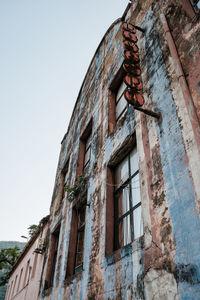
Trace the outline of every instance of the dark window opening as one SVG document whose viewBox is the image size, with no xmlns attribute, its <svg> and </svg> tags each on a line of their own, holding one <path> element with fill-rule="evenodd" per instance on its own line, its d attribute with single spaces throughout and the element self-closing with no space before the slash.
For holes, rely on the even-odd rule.
<svg viewBox="0 0 200 300">
<path fill-rule="evenodd" d="M 69 165 L 69 159 L 68 159 L 66 164 L 61 173 L 61 183 L 60 181 L 61 189 L 61 201 L 65 196 L 65 188 L 68 184 L 68 181 L 69 177 L 68 179 L 69 175 L 68 177 Z"/>
<path fill-rule="evenodd" d="M 84 246 L 85 228 L 85 212 L 86 208 L 85 203 L 79 210 L 78 208 L 76 212 L 77 214 L 77 224 L 78 222 L 77 231 L 77 240 L 75 258 L 75 266 L 74 273 L 76 273 L 82 270 L 83 268 L 83 256 Z"/>
<path fill-rule="evenodd" d="M 50 278 L 50 286 L 54 285 L 53 284 L 54 272 L 55 274 L 56 261 L 58 253 L 59 234 L 60 232 L 60 226 L 53 232 L 52 237 L 52 264 Z"/>
<path fill-rule="evenodd" d="M 56 263 L 58 252 L 58 248 L 60 229 L 60 224 L 59 224 L 54 232 L 51 234 L 50 245 L 48 260 L 46 275 L 45 282 L 45 287 L 43 288 L 47 289 L 53 285 L 54 274 L 55 272 Z"/>
</svg>

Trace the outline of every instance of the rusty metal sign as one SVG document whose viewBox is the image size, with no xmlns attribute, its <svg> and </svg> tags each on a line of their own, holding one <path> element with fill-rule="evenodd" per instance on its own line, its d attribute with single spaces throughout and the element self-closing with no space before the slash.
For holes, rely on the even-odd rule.
<svg viewBox="0 0 200 300">
<path fill-rule="evenodd" d="M 125 98 L 127 101 L 127 102 L 136 107 L 141 107 L 144 103 L 144 99 L 143 95 L 139 94 L 141 93 L 134 92 L 136 91 L 130 88 L 127 88 L 124 93 Z"/>
<path fill-rule="evenodd" d="M 141 91 L 143 89 L 143 85 L 141 81 L 138 78 L 131 74 L 127 74 L 124 78 L 124 81 L 126 85 L 133 89 L 138 89 L 136 90 Z"/>
<path fill-rule="evenodd" d="M 136 29 L 135 28 L 132 24 L 124 22 L 122 26 L 122 29 L 125 30 L 129 31 L 133 33 L 136 33 Z"/>
<path fill-rule="evenodd" d="M 137 76 L 140 76 L 141 75 L 141 71 L 140 68 L 133 63 L 130 64 L 128 61 L 124 61 L 123 66 L 123 68 L 126 73 L 133 74 Z"/>
<path fill-rule="evenodd" d="M 137 40 L 136 34 L 135 36 L 136 31 L 135 27 L 131 24 L 124 22 L 122 26 L 124 41 L 123 39 L 124 51 L 124 59 L 123 68 L 126 73 L 127 73 L 124 77 L 124 81 L 127 86 L 127 88 L 124 92 L 125 99 L 126 99 L 128 103 L 129 103 L 135 107 L 141 107 L 144 103 L 144 98 L 142 94 L 141 94 L 143 87 L 143 85 L 141 79 L 140 80 L 141 71 L 138 65 L 140 61 L 139 55 L 137 54 L 139 49 L 136 43 L 138 39 Z"/>
<path fill-rule="evenodd" d="M 136 43 L 138 40 L 135 34 L 134 34 L 129 31 L 125 30 L 124 32 L 123 30 L 123 37 L 127 40 L 132 41 L 130 42 Z"/>
<path fill-rule="evenodd" d="M 128 74 L 124 77 L 124 81 L 126 85 L 132 88 L 136 88 L 139 83 L 139 79 L 134 76 L 135 75 Z"/>
<path fill-rule="evenodd" d="M 136 53 L 137 53 L 139 49 L 137 45 L 134 43 L 130 41 L 126 40 L 123 41 L 124 49 L 126 49 L 132 51 Z"/>
<path fill-rule="evenodd" d="M 125 50 L 124 53 L 124 57 L 127 62 L 132 63 L 139 63 L 140 60 L 138 55 L 132 51 L 128 50 Z"/>
<path fill-rule="evenodd" d="M 123 70 L 127 73 L 124 78 L 124 83 L 128 86 L 124 92 L 124 96 L 128 103 L 134 106 L 135 109 L 141 111 L 146 114 L 151 116 L 157 118 L 160 123 L 162 120 L 161 114 L 152 111 L 147 109 L 141 108 L 144 103 L 144 98 L 142 94 L 143 85 L 141 79 L 140 80 L 141 71 L 138 65 L 139 61 L 140 61 L 139 56 L 135 53 L 138 53 L 138 46 L 136 45 L 137 41 L 136 33 L 136 29 L 144 33 L 145 30 L 137 26 L 135 26 L 129 23 L 124 22 L 122 26 L 124 41 L 123 39 L 124 51 L 124 57 L 125 59 L 123 65 Z"/>
</svg>

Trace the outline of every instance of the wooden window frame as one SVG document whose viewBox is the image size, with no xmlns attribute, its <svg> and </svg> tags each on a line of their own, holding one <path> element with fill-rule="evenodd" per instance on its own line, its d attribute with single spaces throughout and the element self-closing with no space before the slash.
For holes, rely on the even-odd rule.
<svg viewBox="0 0 200 300">
<path fill-rule="evenodd" d="M 133 135 L 128 137 L 123 143 L 121 148 L 116 151 L 112 156 L 107 166 L 107 171 L 106 194 L 106 231 L 105 252 L 105 256 L 108 257 L 116 251 L 119 250 L 116 240 L 116 232 L 115 225 L 116 223 L 115 218 L 116 214 L 115 191 L 116 193 L 115 184 L 115 170 L 118 165 L 124 160 L 126 156 L 130 155 L 131 151 L 136 147 L 136 138 L 135 133 Z M 131 208 L 131 213 L 141 205 L 141 195 L 140 197 L 140 203 L 138 203 Z M 132 174 L 134 178 L 139 171 L 135 172 L 137 173 Z M 122 185 L 128 184 L 126 180 Z"/>
<path fill-rule="evenodd" d="M 83 270 L 83 265 L 84 253 L 84 249 L 85 231 L 85 227 L 86 205 L 86 201 L 83 202 L 85 203 L 82 203 L 81 207 L 77 208 L 77 231 L 76 244 L 75 259 L 74 270 L 74 274 L 75 274 Z M 77 265 L 78 248 L 79 244 L 79 238 L 82 231 L 84 235 L 83 240 L 83 254 L 81 264 Z M 81 225 L 79 222 L 80 222 L 80 216 L 83 210 L 84 210 L 84 221 Z"/>
<path fill-rule="evenodd" d="M 121 66 L 119 70 L 115 76 L 109 88 L 108 103 L 109 107 L 108 108 L 108 135 L 112 134 L 116 126 L 117 122 L 120 118 L 117 118 L 116 120 L 116 96 L 119 89 L 123 81 L 123 78 L 125 74 L 125 72 Z"/>
<path fill-rule="evenodd" d="M 136 177 L 139 173 L 139 167 L 132 175 L 131 172 L 131 158 L 130 156 L 131 152 L 129 152 L 130 153 L 120 162 L 124 162 L 125 158 L 128 158 L 128 177 L 125 182 L 123 182 L 120 186 L 116 188 L 116 184 L 114 180 L 114 250 L 118 250 L 118 249 L 128 245 L 129 243 L 125 244 L 122 246 L 119 245 L 119 235 L 118 237 L 119 229 L 119 225 L 126 217 L 130 216 L 130 226 L 131 236 L 130 234 L 131 239 L 130 243 L 132 243 L 135 239 L 134 217 L 134 212 L 140 205 L 141 207 L 141 196 L 140 198 L 140 202 L 133 206 L 132 203 L 133 195 L 134 193 L 132 189 L 132 185 L 131 183 L 132 179 Z M 122 192 L 122 191 L 127 188 L 128 189 L 129 199 L 129 210 L 127 210 L 124 214 L 119 217 L 118 216 L 118 207 L 117 198 L 118 194 Z M 115 172 L 116 167 L 117 168 L 119 164 L 114 168 L 114 174 Z M 133 150 L 136 146 L 132 149 Z"/>
<path fill-rule="evenodd" d="M 83 263 L 82 262 L 82 267 L 78 269 L 78 265 L 76 269 L 76 261 L 78 242 L 78 231 L 80 231 L 79 225 L 78 222 L 78 213 L 81 208 L 81 207 L 85 206 L 85 220 L 86 218 L 86 204 L 87 192 L 86 190 L 85 196 L 81 202 L 81 203 L 76 204 L 72 209 L 72 215 L 71 224 L 70 237 L 68 254 L 67 265 L 65 279 L 67 279 L 79 272 L 82 271 L 83 267 Z M 84 224 L 84 228 L 82 228 L 85 231 L 85 221 Z M 85 232 L 84 233 L 84 240 L 85 238 Z M 83 254 L 84 252 L 84 247 L 83 249 Z M 83 240 L 83 244 L 84 246 L 84 242 Z M 83 257 L 84 259 L 84 254 Z"/>
<path fill-rule="evenodd" d="M 52 287 L 55 273 L 56 263 L 58 253 L 58 249 L 60 232 L 60 228 L 61 224 L 59 223 L 56 228 L 51 234 L 49 251 L 48 262 L 46 274 L 45 283 L 45 289 Z"/>
</svg>

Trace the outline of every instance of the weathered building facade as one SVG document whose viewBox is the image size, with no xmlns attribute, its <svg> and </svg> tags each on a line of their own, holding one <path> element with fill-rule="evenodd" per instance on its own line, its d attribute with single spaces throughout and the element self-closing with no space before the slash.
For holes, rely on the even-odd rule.
<svg viewBox="0 0 200 300">
<path fill-rule="evenodd" d="M 41 283 L 40 299 L 199 299 L 200 295 L 200 127 L 200 30 L 198 1 L 181 0 L 177 1 L 161 1 L 141 0 L 130 3 L 123 16 L 112 24 L 103 38 L 90 64 L 78 96 L 67 132 L 63 138 L 50 211 L 49 233 Z M 122 24 L 125 20 L 139 27 L 137 31 L 141 74 L 143 84 L 144 108 L 162 114 L 159 119 L 136 110 L 125 101 L 122 93 L 124 89 L 122 64 L 124 60 Z"/>
<path fill-rule="evenodd" d="M 11 271 L 6 293 L 5 300 L 13 300 L 11 299 L 20 300 L 34 300 L 38 298 L 40 289 L 40 281 L 44 258 L 45 242 L 46 237 L 48 228 L 48 222 L 49 216 L 42 218 L 35 232 L 26 245 L 17 260 Z"/>
</svg>

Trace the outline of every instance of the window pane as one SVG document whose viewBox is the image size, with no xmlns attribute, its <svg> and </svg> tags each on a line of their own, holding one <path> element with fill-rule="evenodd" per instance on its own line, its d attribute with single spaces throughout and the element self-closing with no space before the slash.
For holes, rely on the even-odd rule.
<svg viewBox="0 0 200 300">
<path fill-rule="evenodd" d="M 132 239 L 131 238 L 131 232 L 130 219 L 130 215 L 129 215 L 126 217 L 119 223 L 118 228 L 118 240 L 119 246 L 120 248 L 130 243 L 131 243 Z"/>
<path fill-rule="evenodd" d="M 90 152 L 91 148 L 90 147 L 87 151 L 86 153 L 85 151 L 84 165 L 84 166 L 89 162 L 90 158 Z"/>
<path fill-rule="evenodd" d="M 87 139 L 85 145 L 85 150 L 87 150 L 91 143 L 91 139 L 92 135 L 90 133 L 90 135 Z"/>
<path fill-rule="evenodd" d="M 131 171 L 131 175 L 132 175 L 137 171 L 139 167 L 138 166 L 138 158 L 137 151 L 136 147 L 131 151 L 130 156 Z"/>
<path fill-rule="evenodd" d="M 84 239 L 84 227 L 83 230 L 78 232 L 77 246 L 76 259 L 76 265 L 75 265 L 76 267 L 82 264 L 83 262 L 83 255 Z"/>
<path fill-rule="evenodd" d="M 143 225 L 141 213 L 141 205 L 136 209 L 135 209 L 133 213 L 134 215 L 134 239 L 136 239 L 142 235 L 143 235 Z"/>
<path fill-rule="evenodd" d="M 127 180 L 129 176 L 128 167 L 128 158 L 124 159 L 117 167 L 115 173 L 115 180 L 116 188 L 118 188 L 121 184 Z"/>
<path fill-rule="evenodd" d="M 124 91 L 126 87 L 126 84 L 123 82 L 122 82 L 117 92 L 116 97 L 116 102 L 117 102 L 119 98 L 120 98 Z"/>
<path fill-rule="evenodd" d="M 141 201 L 140 192 L 139 174 L 138 174 L 132 178 L 131 182 L 132 198 L 132 205 L 133 207 Z"/>
<path fill-rule="evenodd" d="M 116 105 L 116 117 L 117 119 L 126 107 L 127 109 L 127 102 L 124 97 L 125 96 L 122 96 L 118 103 Z"/>
<path fill-rule="evenodd" d="M 117 217 L 119 218 L 123 215 L 128 211 L 129 211 L 130 207 L 129 202 L 129 185 L 127 185 L 117 196 L 116 200 L 118 204 L 118 213 Z"/>
</svg>

